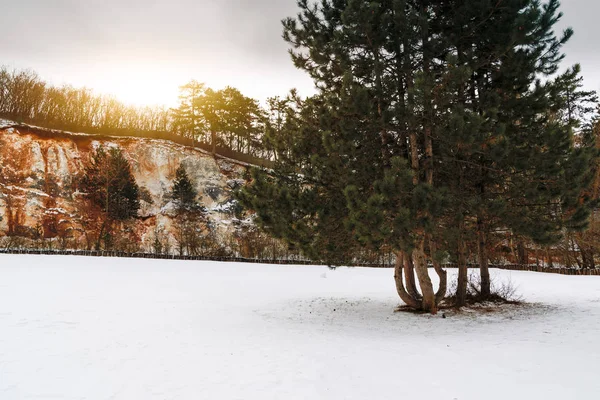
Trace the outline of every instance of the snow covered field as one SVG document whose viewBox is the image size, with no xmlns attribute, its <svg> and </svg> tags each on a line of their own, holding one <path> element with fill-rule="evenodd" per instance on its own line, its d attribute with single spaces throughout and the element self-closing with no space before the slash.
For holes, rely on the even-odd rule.
<svg viewBox="0 0 600 400">
<path fill-rule="evenodd" d="M 524 307 L 510 312 L 483 314 L 448 314 L 448 318 L 393 312 L 398 303 L 391 270 L 282 266 L 196 262 L 0 255 L 0 400 L 43 399 L 161 400 L 170 399 L 409 399 L 600 399 L 600 277 L 581 277 L 522 272 L 492 271 L 500 279 L 511 278 L 527 301 L 541 304 L 535 309 Z"/>
</svg>

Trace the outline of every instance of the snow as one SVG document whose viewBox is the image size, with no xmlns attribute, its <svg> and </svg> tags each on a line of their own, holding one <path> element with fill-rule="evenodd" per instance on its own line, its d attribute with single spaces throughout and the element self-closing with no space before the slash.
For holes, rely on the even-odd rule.
<svg viewBox="0 0 600 400">
<path fill-rule="evenodd" d="M 40 144 L 40 143 L 36 142 L 31 143 L 30 152 L 31 162 L 30 160 L 31 170 L 31 175 L 37 175 L 41 176 L 45 175 L 46 168 L 45 170 L 46 165 Z"/>
<path fill-rule="evenodd" d="M 492 271 L 497 280 L 509 279 L 518 286 L 526 301 L 536 303 L 535 307 L 520 307 L 496 313 L 448 313 L 448 317 L 393 312 L 398 302 L 390 269 L 337 268 L 201 262 L 4 255 L 0 257 L 0 398 L 10 400 L 35 399 L 258 399 L 485 399 L 597 399 L 600 391 L 597 369 L 600 364 L 600 278 L 592 276 L 566 276 L 526 272 Z"/>
<path fill-rule="evenodd" d="M 227 181 L 227 185 L 232 189 L 236 189 L 242 186 L 246 183 L 243 179 L 231 179 Z"/>
<path fill-rule="evenodd" d="M 11 126 L 15 125 L 15 122 L 9 120 L 3 119 L 0 118 L 0 129 L 10 128 Z"/>
<path fill-rule="evenodd" d="M 160 208 L 160 214 L 166 215 L 171 217 L 175 217 L 177 214 L 177 205 L 174 201 L 170 201 Z"/>
<path fill-rule="evenodd" d="M 229 199 L 225 202 L 219 204 L 211 208 L 210 211 L 215 212 L 223 213 L 227 214 L 228 213 L 232 213 L 238 203 L 235 199 Z"/>
<path fill-rule="evenodd" d="M 49 147 L 47 151 L 47 158 L 46 167 L 48 171 L 52 171 L 53 174 L 60 177 L 64 180 L 69 177 L 70 177 L 70 173 L 67 155 L 62 147 L 57 145 Z"/>
<path fill-rule="evenodd" d="M 20 191 L 28 195 L 28 198 L 32 196 L 45 197 L 50 197 L 48 194 L 38 189 L 29 188 L 25 188 L 17 186 L 11 185 L 6 185 L 0 184 L 0 186 L 4 187 L 7 191 Z M 34 204 L 38 204 L 35 202 L 34 200 Z"/>
</svg>

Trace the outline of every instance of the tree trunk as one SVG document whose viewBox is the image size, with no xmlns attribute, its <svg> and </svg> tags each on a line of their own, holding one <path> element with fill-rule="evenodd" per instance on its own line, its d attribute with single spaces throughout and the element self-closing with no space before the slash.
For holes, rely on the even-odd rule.
<svg viewBox="0 0 600 400">
<path fill-rule="evenodd" d="M 487 253 L 486 248 L 486 236 L 485 227 L 482 218 L 478 218 L 477 222 L 478 230 L 478 253 L 479 263 L 481 282 L 481 297 L 485 299 L 489 298 L 491 294 L 491 287 L 489 269 L 489 265 Z"/>
<path fill-rule="evenodd" d="M 580 251 L 582 259 L 582 264 L 583 268 L 593 269 L 595 268 L 594 255 L 593 250 L 588 247 L 587 246 L 578 244 Z"/>
<path fill-rule="evenodd" d="M 522 241 L 522 239 L 517 239 L 517 249 L 518 263 L 521 265 L 528 265 L 528 257 L 526 249 Z"/>
<path fill-rule="evenodd" d="M 570 244 L 570 247 L 573 254 L 573 257 L 576 263 L 578 268 L 583 268 L 582 261 L 580 261 L 576 247 L 576 245 L 574 240 L 571 236 L 569 240 Z"/>
<path fill-rule="evenodd" d="M 413 184 L 417 186 L 419 179 L 419 166 L 418 149 L 417 136 L 415 132 L 411 132 L 409 136 L 411 152 L 411 167 L 414 173 L 413 180 Z"/>
<path fill-rule="evenodd" d="M 412 260 L 412 254 L 407 254 L 403 252 L 403 256 L 404 272 L 405 279 L 407 292 L 415 299 L 420 300 L 422 297 L 418 291 L 416 284 L 414 269 L 414 264 Z"/>
<path fill-rule="evenodd" d="M 403 276 L 402 271 L 404 263 L 403 260 L 406 255 L 402 252 L 397 252 L 396 255 L 395 266 L 395 270 L 394 277 L 398 294 L 402 301 L 403 301 L 410 307 L 418 311 L 421 307 L 421 302 L 413 297 L 406 291 L 403 280 Z"/>
<path fill-rule="evenodd" d="M 436 302 L 438 305 L 443 301 L 446 296 L 447 288 L 447 273 L 442 267 L 439 261 L 436 260 L 435 255 L 437 248 L 435 241 L 430 238 L 429 240 L 429 244 L 432 262 L 435 270 L 440 280 L 439 286 L 435 296 Z"/>
<path fill-rule="evenodd" d="M 100 251 L 102 238 L 103 238 L 107 223 L 105 219 L 103 222 L 101 226 L 100 232 L 99 232 L 95 246 L 95 250 L 98 251 Z"/>
<path fill-rule="evenodd" d="M 553 268 L 553 259 L 551 253 L 549 245 L 546 249 L 547 264 L 549 268 Z"/>
<path fill-rule="evenodd" d="M 216 131 L 212 130 L 214 131 L 211 131 L 211 141 L 212 155 L 215 156 L 216 152 L 216 146 L 217 138 Z"/>
<path fill-rule="evenodd" d="M 426 158 L 425 165 L 426 177 L 426 181 L 428 184 L 433 186 L 433 143 L 431 133 L 431 127 L 426 127 L 425 130 L 425 152 Z"/>
<path fill-rule="evenodd" d="M 420 239 L 416 247 L 413 251 L 413 259 L 416 272 L 423 297 L 421 309 L 432 314 L 437 314 L 437 305 L 432 283 L 429 274 L 424 252 L 424 239 Z"/>
<path fill-rule="evenodd" d="M 459 225 L 459 233 L 457 253 L 458 273 L 458 277 L 456 297 L 456 302 L 454 306 L 461 307 L 466 305 L 466 300 L 468 280 L 468 272 L 466 260 L 466 252 L 464 238 L 464 221 L 461 221 Z"/>
</svg>

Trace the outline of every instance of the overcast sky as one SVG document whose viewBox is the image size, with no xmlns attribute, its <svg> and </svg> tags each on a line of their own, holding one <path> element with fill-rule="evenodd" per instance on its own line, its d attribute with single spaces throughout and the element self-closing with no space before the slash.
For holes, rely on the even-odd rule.
<svg viewBox="0 0 600 400">
<path fill-rule="evenodd" d="M 294 68 L 287 52 L 287 45 L 281 37 L 281 19 L 296 14 L 296 0 L 6 0 L 0 0 L 0 14 L 2 18 L 2 30 L 0 34 L 0 64 L 18 68 L 31 68 L 51 83 L 90 87 L 99 92 L 115 94 L 125 102 L 173 105 L 177 97 L 177 87 L 193 78 L 205 82 L 216 90 L 230 84 L 245 94 L 263 100 L 268 96 L 283 95 L 292 87 L 297 87 L 304 96 L 313 92 L 313 85 L 305 73 Z M 568 56 L 567 63 L 581 63 L 587 88 L 600 90 L 600 52 L 596 43 L 600 35 L 600 23 L 596 20 L 600 5 L 595 0 L 563 0 L 562 9 L 565 15 L 560 27 L 572 26 L 576 35 L 564 49 Z"/>
</svg>

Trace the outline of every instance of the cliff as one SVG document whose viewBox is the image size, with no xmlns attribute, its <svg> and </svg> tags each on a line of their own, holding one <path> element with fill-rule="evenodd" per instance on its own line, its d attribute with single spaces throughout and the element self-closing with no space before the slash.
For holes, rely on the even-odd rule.
<svg viewBox="0 0 600 400">
<path fill-rule="evenodd" d="M 174 206 L 169 197 L 176 169 L 182 162 L 198 193 L 198 202 L 207 210 L 203 214 L 204 231 L 209 229 L 220 243 L 230 243 L 237 229 L 244 224 L 250 224 L 250 220 L 239 221 L 232 215 L 235 202 L 232 198 L 233 189 L 243 184 L 248 166 L 230 159 L 214 158 L 207 152 L 164 140 L 137 138 L 89 135 L 50 130 L 24 125 L 18 125 L 9 121 L 0 121 L 0 236 L 40 238 L 49 242 L 62 240 L 62 246 L 81 248 L 90 247 L 89 230 L 94 228 L 84 223 L 90 213 L 100 212 L 84 205 L 84 195 L 77 190 L 77 183 L 93 150 L 99 146 L 118 146 L 130 161 L 136 181 L 143 193 L 141 210 L 133 221 L 118 227 L 126 233 L 129 241 L 134 241 L 139 250 L 149 251 L 152 247 L 157 232 L 161 232 L 164 240 L 172 247 L 176 246 L 176 234 L 174 226 Z"/>
</svg>

